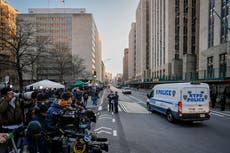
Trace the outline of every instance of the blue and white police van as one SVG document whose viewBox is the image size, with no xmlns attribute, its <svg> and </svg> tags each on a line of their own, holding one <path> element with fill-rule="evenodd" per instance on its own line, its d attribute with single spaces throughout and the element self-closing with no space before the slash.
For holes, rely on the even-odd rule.
<svg viewBox="0 0 230 153">
<path fill-rule="evenodd" d="M 147 100 L 147 107 L 149 111 L 156 111 L 166 115 L 168 121 L 172 122 L 176 120 L 191 121 L 199 121 L 208 120 L 210 117 L 210 98 L 209 85 L 205 83 L 172 83 L 170 84 L 159 84 L 154 86 L 150 94 L 147 94 L 148 99 Z"/>
</svg>

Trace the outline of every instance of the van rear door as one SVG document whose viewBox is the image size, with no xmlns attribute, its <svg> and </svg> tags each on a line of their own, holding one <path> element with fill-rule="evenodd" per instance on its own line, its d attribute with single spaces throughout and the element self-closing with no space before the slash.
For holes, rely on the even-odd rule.
<svg viewBox="0 0 230 153">
<path fill-rule="evenodd" d="M 194 87 L 186 87 L 182 89 L 182 93 L 181 97 L 182 103 L 182 114 L 196 114 L 209 113 L 209 103 L 210 99 L 209 94 L 209 88 L 205 87 L 198 87 L 192 86 Z M 200 117 L 202 117 L 201 115 Z"/>
</svg>

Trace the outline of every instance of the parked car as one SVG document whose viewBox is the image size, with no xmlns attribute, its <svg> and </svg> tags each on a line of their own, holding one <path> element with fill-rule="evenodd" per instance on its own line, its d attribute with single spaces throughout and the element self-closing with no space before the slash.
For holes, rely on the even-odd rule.
<svg viewBox="0 0 230 153">
<path fill-rule="evenodd" d="M 123 87 L 122 92 L 124 94 L 132 94 L 131 89 L 128 87 Z"/>
</svg>

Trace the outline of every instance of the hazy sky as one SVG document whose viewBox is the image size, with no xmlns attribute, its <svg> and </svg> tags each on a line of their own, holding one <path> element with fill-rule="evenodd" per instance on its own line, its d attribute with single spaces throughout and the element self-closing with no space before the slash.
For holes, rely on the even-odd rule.
<svg viewBox="0 0 230 153">
<path fill-rule="evenodd" d="M 109 72 L 116 73 L 122 73 L 123 67 L 122 60 L 123 62 L 123 54 L 124 48 L 128 48 L 128 35 L 131 27 L 131 23 L 135 22 L 135 18 L 136 10 L 139 0 L 65 0 L 65 3 L 62 3 L 62 0 L 8 0 L 9 3 L 18 10 L 23 13 L 28 13 L 28 8 L 58 8 L 62 7 L 69 8 L 86 8 L 86 12 L 92 13 L 98 29 L 100 33 L 102 41 L 102 58 Z M 107 60 L 110 58 L 112 60 Z"/>
</svg>

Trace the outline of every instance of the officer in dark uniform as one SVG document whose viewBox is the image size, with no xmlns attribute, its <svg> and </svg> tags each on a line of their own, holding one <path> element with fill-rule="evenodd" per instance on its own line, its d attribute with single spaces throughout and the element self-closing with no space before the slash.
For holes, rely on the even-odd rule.
<svg viewBox="0 0 230 153">
<path fill-rule="evenodd" d="M 112 90 L 111 90 L 107 97 L 109 101 L 109 111 L 113 111 L 113 100 L 112 102 L 114 95 Z"/>
<path fill-rule="evenodd" d="M 118 101 L 119 97 L 117 92 L 116 90 L 114 97 L 113 98 L 115 110 L 115 111 L 113 112 L 118 113 Z"/>
</svg>

